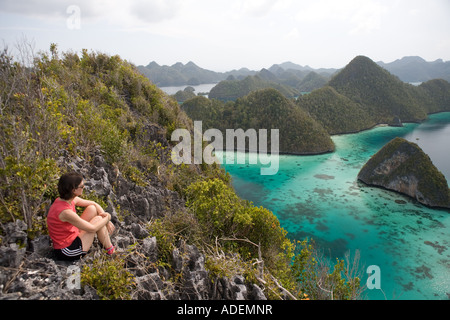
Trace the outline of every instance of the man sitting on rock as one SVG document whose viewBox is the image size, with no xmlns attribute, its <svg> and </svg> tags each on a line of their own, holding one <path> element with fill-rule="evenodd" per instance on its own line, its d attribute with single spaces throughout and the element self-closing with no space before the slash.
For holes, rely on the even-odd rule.
<svg viewBox="0 0 450 320">
<path fill-rule="evenodd" d="M 106 250 L 107 254 L 112 255 L 115 249 L 110 240 L 110 235 L 114 230 L 114 226 L 111 222 L 111 215 L 103 210 L 100 205 L 93 201 L 85 200 L 80 197 L 83 191 L 84 187 L 83 177 L 77 173 L 69 173 L 61 176 L 58 185 L 58 190 L 60 197 L 56 199 L 50 208 L 47 217 L 47 224 L 50 236 L 52 240 L 56 257 L 61 260 L 67 260 L 71 261 L 76 260 L 85 255 L 90 248 L 96 235 Z M 86 208 L 80 217 L 76 212 L 75 206 L 85 207 Z"/>
</svg>

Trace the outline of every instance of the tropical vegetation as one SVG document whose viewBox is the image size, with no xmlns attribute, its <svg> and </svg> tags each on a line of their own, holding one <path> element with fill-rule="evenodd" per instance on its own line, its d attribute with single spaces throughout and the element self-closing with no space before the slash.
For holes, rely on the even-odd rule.
<svg viewBox="0 0 450 320">
<path fill-rule="evenodd" d="M 194 120 L 199 120 L 203 121 L 204 128 L 214 128 L 224 131 L 228 129 L 241 129 L 245 130 L 252 129 L 267 129 L 270 133 L 271 129 L 279 129 L 279 149 L 280 153 L 301 154 L 309 154 L 330 152 L 334 150 L 334 145 L 326 130 L 303 110 L 297 107 L 293 101 L 285 97 L 275 88 L 252 91 L 249 95 L 238 99 L 234 102 L 223 103 L 214 99 L 210 100 L 198 97 L 187 101 L 182 105 L 182 109 Z M 267 150 L 271 150 L 270 138 L 268 140 Z"/>
<path fill-rule="evenodd" d="M 52 44 L 49 52 L 34 54 L 28 44 L 22 44 L 21 55 L 13 56 L 5 47 L 0 54 L 0 221 L 2 227 L 10 221 L 22 220 L 26 222 L 28 238 L 46 234 L 45 217 L 50 204 L 57 195 L 56 185 L 59 177 L 65 169 L 58 164 L 63 157 L 81 158 L 93 164 L 95 153 L 101 152 L 109 165 L 113 166 L 130 184 L 145 187 L 151 184 L 177 192 L 185 202 L 185 210 L 170 212 L 155 221 L 145 222 L 151 235 L 158 239 L 158 265 L 169 267 L 169 252 L 180 239 L 198 246 L 207 258 L 207 265 L 211 274 L 229 274 L 233 269 L 245 274 L 247 280 L 266 287 L 270 298 L 302 299 L 308 297 L 353 299 L 359 297 L 359 291 L 354 290 L 360 278 L 345 271 L 350 267 L 340 259 L 335 266 L 317 264 L 316 248 L 289 239 L 273 213 L 239 198 L 232 188 L 230 176 L 217 165 L 174 165 L 170 159 L 172 144 L 169 140 L 175 128 L 186 128 L 192 132 L 192 121 L 173 99 L 166 95 L 139 72 L 135 66 L 119 57 L 84 50 L 80 53 L 58 51 L 57 45 Z M 329 150 L 332 146 L 329 137 L 317 123 L 274 89 L 268 89 L 238 100 L 235 105 L 217 105 L 218 112 L 228 113 L 228 121 L 253 127 L 280 126 L 287 121 L 285 133 L 291 130 L 295 133 L 285 137 L 287 149 L 300 151 L 305 140 L 316 144 L 314 151 Z M 130 280 L 123 261 L 104 261 L 100 259 L 83 268 L 83 281 L 97 287 L 103 298 L 124 298 L 130 293 L 119 286 L 129 286 Z M 114 199 L 93 195 L 109 201 L 114 205 Z M 201 98 L 196 98 L 207 108 L 208 104 Z M 111 287 L 108 281 L 117 281 L 117 286 Z M 318 295 L 318 291 L 327 292 L 326 297 Z M 131 244 L 129 252 L 135 252 Z M 318 135 L 323 140 L 317 143 Z M 225 254 L 216 255 L 219 250 Z M 313 283 L 320 283 L 320 289 Z"/>
<path fill-rule="evenodd" d="M 441 79 L 431 80 L 416 86 L 402 82 L 397 78 L 368 58 L 363 56 L 359 56 L 354 59 L 342 70 L 330 79 L 326 86 L 298 99 L 297 104 L 300 108 L 304 109 L 315 119 L 325 127 L 330 134 L 349 133 L 368 129 L 378 124 L 398 125 L 402 122 L 419 122 L 427 119 L 427 114 L 445 111 L 450 111 L 450 83 Z"/>
</svg>

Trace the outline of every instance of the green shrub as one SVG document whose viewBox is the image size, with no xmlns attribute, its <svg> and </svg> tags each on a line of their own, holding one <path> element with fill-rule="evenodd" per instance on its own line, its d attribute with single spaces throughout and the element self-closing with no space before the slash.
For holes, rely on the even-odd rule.
<svg viewBox="0 0 450 320">
<path fill-rule="evenodd" d="M 202 180 L 194 183 L 187 188 L 187 205 L 194 213 L 199 220 L 203 233 L 211 244 L 215 244 L 217 239 L 225 251 L 239 253 L 245 261 L 264 260 L 264 266 L 286 286 L 292 287 L 289 265 L 293 257 L 294 246 L 286 236 L 287 232 L 283 229 L 275 215 L 270 211 L 261 207 L 255 207 L 252 203 L 243 200 L 238 197 L 232 188 L 219 178 L 212 179 Z"/>
<path fill-rule="evenodd" d="M 202 226 L 204 226 L 204 231 L 208 233 L 211 238 L 227 236 L 251 227 L 252 222 L 250 216 L 244 211 L 244 201 L 239 198 L 232 189 L 219 179 L 211 179 L 207 180 L 201 180 L 190 185 L 187 189 L 187 201 L 186 205 L 191 208 L 199 220 Z"/>
<path fill-rule="evenodd" d="M 330 272 L 331 263 L 326 260 L 318 251 L 313 240 L 304 239 L 306 240 L 296 242 L 298 246 L 298 251 L 293 261 L 292 270 L 294 276 L 297 284 L 297 291 L 305 293 L 310 298 L 314 300 L 354 300 L 360 298 L 363 290 L 360 283 L 359 252 L 356 252 L 352 261 L 348 252 L 345 259 L 337 259 L 332 272 Z"/>
<path fill-rule="evenodd" d="M 130 293 L 134 284 L 134 277 L 125 267 L 125 261 L 115 253 L 114 257 L 103 255 L 93 260 L 92 263 L 84 265 L 81 274 L 81 280 L 82 284 L 90 286 L 94 288 L 101 299 L 105 300 L 130 299 Z"/>
<path fill-rule="evenodd" d="M 18 219 L 23 219 L 26 223 L 29 231 L 32 231 L 37 217 L 43 215 L 48 208 L 55 193 L 55 186 L 61 172 L 53 159 L 45 159 L 38 156 L 19 159 L 13 156 L 7 156 L 4 160 L 4 165 L 0 170 L 0 218 L 2 222 L 11 221 Z"/>
<path fill-rule="evenodd" d="M 197 219 L 190 213 L 182 210 L 172 213 L 168 213 L 162 217 L 153 221 L 148 224 L 148 229 L 151 236 L 155 236 L 158 244 L 158 264 L 164 266 L 172 266 L 172 253 L 177 244 L 181 239 L 188 243 L 201 244 L 203 237 Z"/>
</svg>

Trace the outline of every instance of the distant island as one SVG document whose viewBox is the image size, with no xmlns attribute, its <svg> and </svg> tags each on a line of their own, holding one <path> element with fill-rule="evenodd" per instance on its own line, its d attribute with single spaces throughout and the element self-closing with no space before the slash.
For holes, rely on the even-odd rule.
<svg viewBox="0 0 450 320">
<path fill-rule="evenodd" d="M 290 86 L 294 88 L 311 73 L 327 78 L 339 71 L 342 68 L 313 68 L 308 66 L 304 66 L 290 62 L 286 62 L 279 64 L 275 64 L 268 68 L 257 71 L 250 70 L 246 68 L 224 72 L 217 72 L 205 69 L 200 67 L 191 61 L 185 64 L 178 62 L 170 66 L 164 65 L 159 65 L 157 62 L 153 61 L 146 66 L 142 65 L 138 66 L 138 70 L 148 78 L 156 85 L 160 87 L 173 86 L 190 86 L 211 83 L 216 83 L 226 80 L 242 80 L 249 76 L 253 76 L 259 73 L 262 79 L 268 80 L 263 74 L 265 70 L 270 72 L 272 79 L 281 84 Z M 414 56 L 407 56 L 389 63 L 380 61 L 376 63 L 404 82 L 413 83 L 420 83 L 435 79 L 443 79 L 450 82 L 450 61 L 443 61 L 441 58 L 435 61 L 429 62 L 420 57 Z M 303 84 L 302 91 L 309 92 L 317 88 L 317 85 L 312 88 L 308 88 L 308 85 Z M 309 82 L 310 78 L 305 80 Z"/>
<path fill-rule="evenodd" d="M 160 87 L 171 86 L 181 86 L 185 85 L 189 86 L 210 83 L 217 83 L 225 79 L 230 76 L 243 77 L 256 74 L 256 72 L 243 68 L 239 70 L 235 70 L 224 73 L 217 72 L 201 68 L 191 61 L 186 64 L 179 62 L 171 66 L 162 66 L 153 61 L 146 66 L 139 66 L 137 67 L 140 72 L 148 78 L 156 85 Z"/>
<path fill-rule="evenodd" d="M 419 83 L 434 79 L 443 79 L 450 82 L 450 61 L 444 61 L 440 59 L 430 62 L 425 61 L 423 58 L 416 56 L 408 56 L 394 61 L 390 63 L 378 62 L 376 63 L 398 77 L 401 81 L 412 83 Z"/>
<path fill-rule="evenodd" d="M 210 95 L 217 98 L 194 97 L 185 101 L 181 106 L 191 119 L 203 121 L 204 129 L 214 128 L 221 129 L 280 128 L 280 152 L 294 154 L 318 154 L 335 150 L 330 137 L 335 134 L 353 133 L 369 129 L 379 124 L 387 124 L 393 126 L 401 126 L 403 122 L 420 122 L 426 119 L 428 114 L 437 112 L 450 111 L 450 83 L 442 79 L 434 79 L 417 86 L 405 83 L 367 57 L 357 56 L 347 66 L 335 74 L 319 88 L 308 94 L 293 97 L 293 92 L 288 90 L 289 86 L 281 86 L 272 77 L 273 73 L 267 70 L 257 75 L 249 76 L 242 80 L 225 80 L 212 89 Z M 312 75 L 311 80 L 316 79 Z"/>
<path fill-rule="evenodd" d="M 407 195 L 428 206 L 435 207 L 450 208 L 450 190 L 444 176 L 433 164 L 430 158 L 421 149 L 418 145 L 401 138 L 395 138 L 387 144 L 367 162 L 358 174 L 358 179 L 366 184 L 381 187 Z"/>
</svg>

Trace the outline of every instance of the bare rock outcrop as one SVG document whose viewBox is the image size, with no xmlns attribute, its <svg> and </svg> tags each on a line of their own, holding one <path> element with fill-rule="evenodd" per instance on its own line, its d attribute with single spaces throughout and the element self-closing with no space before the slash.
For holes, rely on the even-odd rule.
<svg viewBox="0 0 450 320">
<path fill-rule="evenodd" d="M 444 175 L 435 167 L 428 155 L 425 154 L 418 145 L 401 138 L 395 138 L 387 144 L 366 163 L 358 174 L 358 179 L 363 182 L 369 185 L 381 187 L 407 195 L 415 199 L 419 202 L 430 207 L 450 208 L 450 190 Z"/>
<path fill-rule="evenodd" d="M 256 299 L 266 299 L 263 291 L 255 284 L 247 283 L 242 275 L 236 275 L 231 278 L 213 276 L 205 266 L 205 255 L 195 246 L 181 241 L 172 252 L 172 266 L 158 266 L 158 253 L 160 249 L 155 236 L 149 233 L 146 224 L 153 219 L 159 217 L 169 210 L 185 210 L 184 202 L 178 194 L 155 183 L 146 187 L 142 187 L 128 181 L 98 154 L 92 164 L 79 157 L 74 158 L 67 156 L 60 159 L 60 166 L 83 173 L 85 179 L 86 191 L 106 198 L 108 206 L 107 211 L 111 212 L 116 231 L 112 239 L 118 250 L 118 255 L 127 255 L 125 268 L 131 272 L 136 284 L 130 295 L 130 299 L 143 300 L 155 300 Z M 81 270 L 95 257 L 104 253 L 100 245 L 95 244 L 88 255 L 82 260 L 74 262 L 55 261 L 50 237 L 44 234 L 31 239 L 27 233 L 27 226 L 23 221 L 17 220 L 0 226 L 0 300 L 84 300 L 101 299 L 95 289 L 88 285 L 70 286 L 73 270 Z M 123 212 L 131 212 L 122 219 L 118 219 L 116 209 L 118 205 Z"/>
</svg>

